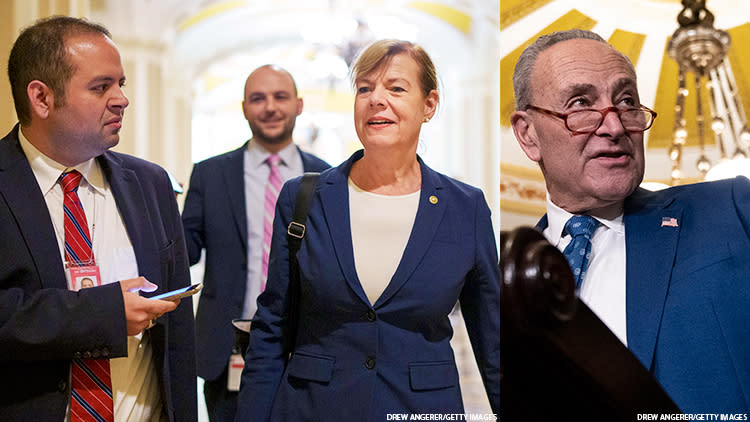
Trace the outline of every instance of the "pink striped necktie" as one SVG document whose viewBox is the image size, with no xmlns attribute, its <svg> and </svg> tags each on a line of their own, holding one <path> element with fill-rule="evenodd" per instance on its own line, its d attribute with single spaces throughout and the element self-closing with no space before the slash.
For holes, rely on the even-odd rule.
<svg viewBox="0 0 750 422">
<path fill-rule="evenodd" d="M 74 359 L 72 366 L 72 396 L 70 406 L 70 422 L 89 421 L 114 421 L 110 363 L 108 359 Z M 76 266 L 82 266 L 95 265 L 90 237 L 86 217 L 77 192 L 82 176 L 77 170 L 61 174 L 60 182 L 64 193 L 64 211 L 65 257 L 69 265 Z"/>
<path fill-rule="evenodd" d="M 262 265 L 263 279 L 261 285 L 261 291 L 265 289 L 266 282 L 268 275 L 268 270 L 270 249 L 273 232 L 273 221 L 275 213 L 275 206 L 282 185 L 282 181 L 279 166 L 282 158 L 275 154 L 271 154 L 266 160 L 270 170 L 265 192 L 264 211 L 264 228 L 262 258 Z"/>
</svg>

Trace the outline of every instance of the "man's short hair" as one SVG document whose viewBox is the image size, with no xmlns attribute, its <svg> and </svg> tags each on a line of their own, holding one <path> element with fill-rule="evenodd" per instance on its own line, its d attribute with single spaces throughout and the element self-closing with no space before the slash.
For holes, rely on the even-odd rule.
<svg viewBox="0 0 750 422">
<path fill-rule="evenodd" d="M 513 84 L 516 103 L 516 110 L 524 111 L 531 101 L 531 75 L 539 54 L 554 45 L 560 42 L 575 39 L 591 39 L 609 45 L 602 37 L 591 31 L 579 29 L 572 29 L 564 31 L 559 31 L 541 36 L 524 50 L 520 56 L 516 64 L 513 77 Z M 629 59 L 623 55 L 628 61 L 630 63 Z"/>
<path fill-rule="evenodd" d="M 103 26 L 77 18 L 65 16 L 53 16 L 48 18 L 41 19 L 23 30 L 13 45 L 8 62 L 8 74 L 17 115 L 21 125 L 28 125 L 31 120 L 31 109 L 27 91 L 28 84 L 35 80 L 41 81 L 51 89 L 55 96 L 55 107 L 64 105 L 65 99 L 65 86 L 76 70 L 67 58 L 66 41 L 72 36 L 91 33 L 104 35 L 111 38 L 110 32 Z"/>
</svg>

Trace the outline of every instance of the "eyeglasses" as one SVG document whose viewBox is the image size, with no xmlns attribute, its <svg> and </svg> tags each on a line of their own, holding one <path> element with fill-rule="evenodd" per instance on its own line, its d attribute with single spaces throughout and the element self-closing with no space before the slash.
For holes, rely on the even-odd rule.
<svg viewBox="0 0 750 422">
<path fill-rule="evenodd" d="M 650 128 L 657 115 L 656 112 L 642 105 L 636 108 L 625 108 L 612 106 L 604 108 L 600 110 L 592 109 L 583 109 L 565 113 L 561 113 L 531 105 L 528 105 L 525 110 L 531 109 L 540 112 L 559 118 L 563 120 L 567 129 L 574 135 L 594 133 L 600 126 L 609 112 L 616 112 L 625 130 L 629 132 L 642 132 Z"/>
</svg>

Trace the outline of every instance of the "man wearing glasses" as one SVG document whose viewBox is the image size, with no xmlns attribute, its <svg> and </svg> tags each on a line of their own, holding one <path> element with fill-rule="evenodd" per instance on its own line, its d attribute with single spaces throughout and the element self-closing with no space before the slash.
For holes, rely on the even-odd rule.
<svg viewBox="0 0 750 422">
<path fill-rule="evenodd" d="M 547 213 L 537 225 L 548 240 L 566 254 L 576 279 L 578 295 L 652 374 L 685 413 L 750 413 L 750 182 L 745 178 L 677 187 L 653 193 L 638 187 L 644 176 L 644 131 L 650 128 L 657 113 L 640 104 L 634 68 L 629 60 L 595 33 L 576 29 L 541 36 L 521 54 L 513 77 L 517 111 L 510 117 L 514 133 L 525 154 L 540 165 L 547 187 Z"/>
</svg>

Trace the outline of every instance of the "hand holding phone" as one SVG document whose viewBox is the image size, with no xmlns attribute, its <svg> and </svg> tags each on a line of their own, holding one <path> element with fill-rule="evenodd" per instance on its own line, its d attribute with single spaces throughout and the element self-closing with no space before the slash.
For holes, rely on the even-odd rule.
<svg viewBox="0 0 750 422">
<path fill-rule="evenodd" d="M 202 288 L 202 283 L 196 283 L 196 284 L 164 293 L 162 294 L 151 297 L 148 299 L 154 299 L 174 301 L 178 301 L 185 297 L 198 293 Z"/>
</svg>

